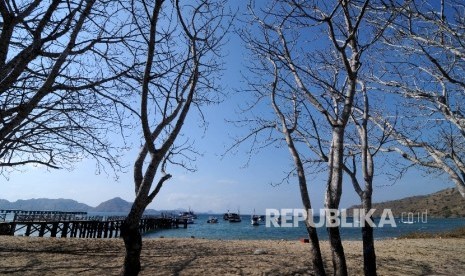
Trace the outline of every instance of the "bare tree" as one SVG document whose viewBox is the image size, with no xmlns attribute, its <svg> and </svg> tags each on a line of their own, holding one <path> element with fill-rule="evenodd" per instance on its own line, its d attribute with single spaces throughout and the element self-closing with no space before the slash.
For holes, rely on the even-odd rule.
<svg viewBox="0 0 465 276">
<path fill-rule="evenodd" d="M 418 0 L 419 1 L 407 1 L 401 7 L 392 2 L 386 7 L 400 14 L 391 26 L 389 32 L 385 32 L 383 54 L 385 62 L 376 75 L 380 88 L 393 94 L 394 102 L 398 103 L 399 122 L 394 132 L 400 144 L 391 149 L 398 152 L 407 160 L 427 168 L 427 172 L 446 173 L 456 185 L 461 194 L 465 197 L 465 114 L 462 109 L 465 98 L 465 79 L 463 73 L 465 69 L 465 22 L 463 17 L 465 5 L 462 1 L 448 1 L 434 2 Z"/>
<path fill-rule="evenodd" d="M 282 102 L 277 100 L 277 92 L 280 87 L 277 83 L 282 80 L 279 75 L 279 71 L 276 62 L 270 59 L 273 66 L 274 78 L 271 88 L 271 104 L 281 125 L 282 126 L 277 125 L 276 127 L 283 135 L 290 153 L 293 159 L 298 180 L 302 203 L 307 213 L 307 217 L 305 221 L 306 227 L 311 243 L 310 250 L 311 248 L 312 264 L 316 275 L 326 275 L 326 274 L 319 244 L 319 241 L 316 228 L 311 222 L 313 215 L 310 211 L 312 210 L 312 207 L 307 186 L 307 181 L 305 172 L 304 161 L 298 151 L 295 140 L 299 138 L 293 136 L 294 131 L 295 133 L 300 134 L 298 127 L 302 127 L 298 124 L 300 109 L 298 102 L 298 96 L 294 93 L 281 94 L 281 98 L 292 101 L 292 112 L 287 114 L 284 113 L 280 106 Z"/>
<path fill-rule="evenodd" d="M 182 127 L 190 110 L 195 107 L 200 111 L 201 106 L 218 100 L 218 88 L 215 83 L 221 68 L 218 57 L 221 57 L 219 49 L 227 29 L 223 21 L 225 14 L 223 1 L 214 1 L 204 0 L 194 1 L 181 5 L 178 0 L 172 1 L 157 0 L 149 3 L 144 1 L 132 1 L 126 9 L 133 19 L 132 32 L 137 37 L 130 43 L 135 58 L 141 58 L 140 65 L 130 76 L 128 83 L 131 89 L 140 93 L 140 106 L 139 117 L 142 130 L 143 145 L 140 150 L 134 165 L 135 200 L 129 213 L 122 226 L 121 233 L 126 249 L 125 261 L 122 270 L 122 275 L 136 275 L 141 271 L 140 258 L 142 240 L 139 231 L 139 223 L 144 211 L 157 195 L 165 182 L 173 176 L 167 172 L 170 164 L 179 165 L 189 170 L 189 154 L 194 150 L 188 141 L 178 141 Z"/>
<path fill-rule="evenodd" d="M 275 1 L 266 9 L 256 16 L 262 39 L 253 45 L 266 56 L 270 56 L 277 64 L 288 85 L 298 91 L 312 109 L 312 117 L 319 116 L 325 120 L 330 133 L 328 139 L 330 146 L 325 154 L 327 158 L 328 177 L 325 204 L 326 209 L 338 209 L 341 196 L 344 159 L 345 130 L 352 114 L 354 99 L 360 88 L 358 84 L 362 63 L 363 54 L 379 37 L 379 33 L 368 27 L 367 21 L 367 14 L 370 9 L 370 1 L 337 1 L 321 3 L 317 1 L 297 1 Z M 347 275 L 346 261 L 338 227 L 328 227 L 334 270 L 335 275 Z M 319 149 L 319 145 L 314 143 L 312 147 Z"/>
<path fill-rule="evenodd" d="M 287 81 L 280 73 L 276 60 L 258 50 L 262 44 L 259 40 L 254 40 L 256 33 L 241 32 L 241 36 L 249 45 L 251 54 L 262 58 L 256 62 L 266 61 L 261 66 L 254 66 L 249 68 L 255 73 L 246 80 L 251 88 L 247 93 L 255 93 L 256 101 L 248 102 L 243 114 L 244 118 L 239 118 L 231 122 L 242 128 L 249 127 L 247 134 L 241 137 L 236 137 L 232 146 L 227 150 L 226 154 L 248 144 L 249 163 L 254 153 L 274 146 L 280 148 L 287 147 L 293 162 L 293 168 L 287 172 L 281 183 L 285 181 L 290 182 L 296 176 L 303 207 L 307 211 L 305 223 L 310 242 L 311 261 L 315 275 L 326 275 L 317 232 L 312 220 L 312 207 L 309 189 L 310 182 L 307 176 L 310 170 L 306 165 L 324 161 L 318 160 L 309 161 L 300 145 L 303 141 L 300 129 L 308 130 L 303 124 L 302 113 L 303 101 L 298 99 L 300 95 L 294 89 L 287 87 Z M 251 117 L 249 111 L 260 108 L 262 104 L 273 107 L 274 115 L 260 113 Z"/>
<path fill-rule="evenodd" d="M 372 208 L 373 185 L 375 173 L 375 156 L 379 153 L 383 151 L 382 147 L 390 142 L 391 129 L 387 123 L 373 124 L 371 118 L 377 118 L 380 122 L 383 114 L 379 108 L 376 112 L 369 109 L 372 107 L 371 102 L 374 97 L 370 100 L 366 85 L 361 81 L 361 95 L 355 105 L 351 120 L 352 123 L 349 132 L 353 129 L 354 135 L 349 135 L 348 140 L 352 143 L 346 145 L 346 154 L 347 158 L 344 166 L 344 170 L 349 176 L 356 192 L 360 198 L 364 214 L 368 214 Z M 374 243 L 373 226 L 369 223 L 364 221 L 362 227 L 363 252 L 364 262 L 364 275 L 377 275 L 376 258 Z M 368 217 L 373 221 L 372 216 Z M 371 91 L 372 94 L 377 91 Z M 362 170 L 360 174 L 358 169 Z"/>
<path fill-rule="evenodd" d="M 119 166 L 116 153 L 109 137 L 118 134 L 124 123 L 123 116 L 117 109 L 125 95 L 115 88 L 118 78 L 129 70 L 121 56 L 121 42 L 125 36 L 124 30 L 125 22 L 117 19 L 118 8 L 117 4 L 92 0 L 70 1 L 55 1 L 0 1 L 0 166 L 3 174 L 16 167 L 27 164 L 42 165 L 51 168 L 70 168 L 72 163 L 85 158 L 96 158 L 98 166 L 105 162 L 115 168 Z"/>
</svg>

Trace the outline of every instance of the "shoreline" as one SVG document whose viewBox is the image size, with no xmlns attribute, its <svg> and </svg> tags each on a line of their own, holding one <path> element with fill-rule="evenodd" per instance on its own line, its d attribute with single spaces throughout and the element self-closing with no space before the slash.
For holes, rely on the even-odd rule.
<svg viewBox="0 0 465 276">
<path fill-rule="evenodd" d="M 309 260 L 309 244 L 298 241 L 272 240 L 214 240 L 191 238 L 144 238 L 141 258 L 142 270 L 141 275 L 216 275 L 220 274 L 239 275 L 296 275 L 308 275 L 313 273 Z M 51 273 L 61 275 L 114 275 L 118 274 L 124 258 L 124 245 L 122 239 L 100 239 L 20 237 L 0 236 L 0 255 L 3 261 L 0 270 L 0 274 L 23 275 L 41 275 Z M 461 238 L 442 239 L 438 238 L 429 239 L 397 239 L 375 240 L 378 269 L 378 275 L 427 275 L 431 274 L 448 275 L 459 275 L 465 272 L 465 239 Z M 343 243 L 350 275 L 363 275 L 362 241 L 345 241 Z M 329 244 L 326 240 L 320 242 L 327 273 L 332 274 Z"/>
</svg>

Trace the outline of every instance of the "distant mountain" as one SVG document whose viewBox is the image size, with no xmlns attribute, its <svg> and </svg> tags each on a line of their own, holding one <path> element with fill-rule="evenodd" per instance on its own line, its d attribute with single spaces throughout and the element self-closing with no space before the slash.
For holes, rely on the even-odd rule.
<svg viewBox="0 0 465 276">
<path fill-rule="evenodd" d="M 381 203 L 374 203 L 372 208 L 376 209 L 374 216 L 378 218 L 381 214 L 383 209 L 391 209 L 395 217 L 400 217 L 404 211 L 404 213 L 414 213 L 416 216 L 419 211 L 421 213 L 427 211 L 428 217 L 442 217 L 446 218 L 451 217 L 465 217 L 465 199 L 460 194 L 456 188 L 448 188 L 429 195 L 417 196 L 409 197 L 397 200 L 383 202 Z M 354 208 L 361 208 L 360 205 L 350 206 L 347 211 L 350 217 Z"/>
<path fill-rule="evenodd" d="M 2 199 L 0 199 L 0 209 L 11 209 L 10 206 L 11 203 L 9 201 Z"/>
<path fill-rule="evenodd" d="M 91 211 L 98 212 L 129 212 L 131 208 L 132 204 L 132 203 L 126 201 L 119 197 L 114 198 L 101 203 Z"/>
<path fill-rule="evenodd" d="M 132 203 L 118 197 L 100 203 L 97 207 L 92 207 L 86 204 L 77 202 L 77 201 L 69 199 L 51 199 L 45 198 L 22 200 L 18 200 L 14 202 L 10 202 L 0 198 L 0 209 L 13 209 L 33 211 L 71 211 L 94 212 L 112 212 L 129 213 L 132 206 Z M 160 213 L 152 209 L 147 209 L 145 213 L 153 214 L 154 213 Z"/>
<path fill-rule="evenodd" d="M 91 210 L 93 212 L 116 212 L 129 213 L 130 210 L 132 206 L 132 202 L 125 201 L 125 200 L 119 197 L 114 198 L 101 203 L 96 207 Z M 160 212 L 153 209 L 146 209 L 144 214 L 147 214 L 160 213 Z"/>
<path fill-rule="evenodd" d="M 39 199 L 19 200 L 14 202 L 10 202 L 6 200 L 0 200 L 0 209 L 15 209 L 37 211 L 39 210 L 44 211 L 52 210 L 59 211 L 87 211 L 93 208 L 88 205 L 69 199 L 59 199 L 37 198 Z"/>
</svg>

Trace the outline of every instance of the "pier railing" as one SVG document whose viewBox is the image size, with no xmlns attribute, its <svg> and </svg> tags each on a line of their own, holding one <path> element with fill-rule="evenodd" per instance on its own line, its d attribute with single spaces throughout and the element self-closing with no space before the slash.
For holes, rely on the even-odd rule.
<svg viewBox="0 0 465 276">
<path fill-rule="evenodd" d="M 30 222 L 49 221 L 66 221 L 85 220 L 100 221 L 104 218 L 101 216 L 90 216 L 92 217 L 87 216 L 83 217 L 74 215 L 75 214 L 30 214 L 26 215 L 20 214 L 15 214 L 14 221 L 21 222 L 27 222 L 32 221 Z"/>
</svg>

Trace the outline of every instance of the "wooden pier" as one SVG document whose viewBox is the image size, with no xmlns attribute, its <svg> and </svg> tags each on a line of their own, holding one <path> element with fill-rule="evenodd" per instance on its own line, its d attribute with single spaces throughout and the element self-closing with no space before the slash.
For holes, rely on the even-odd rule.
<svg viewBox="0 0 465 276">
<path fill-rule="evenodd" d="M 0 235 L 12 235 L 37 236 L 42 237 L 47 236 L 51 237 L 72 238 L 115 238 L 120 236 L 121 226 L 126 217 L 111 217 L 105 218 L 96 216 L 92 217 L 84 216 L 85 214 L 81 212 L 41 212 L 37 213 L 25 212 L 15 212 L 13 221 L 7 222 L 0 222 Z M 179 228 L 180 225 L 187 229 L 187 221 L 173 218 L 149 216 L 145 216 L 140 220 L 139 230 L 141 234 L 158 229 Z"/>
</svg>

